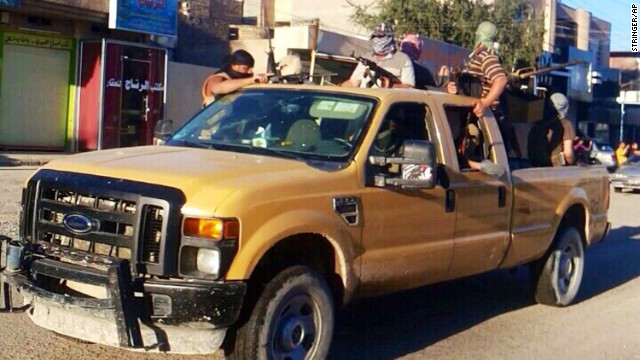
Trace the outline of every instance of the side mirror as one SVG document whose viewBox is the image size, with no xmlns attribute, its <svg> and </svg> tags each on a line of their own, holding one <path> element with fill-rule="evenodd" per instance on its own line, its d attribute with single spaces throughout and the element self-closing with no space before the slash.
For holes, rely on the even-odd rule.
<svg viewBox="0 0 640 360">
<path fill-rule="evenodd" d="M 371 156 L 369 159 L 370 163 L 381 166 L 389 164 L 396 164 L 400 165 L 400 172 L 398 177 L 391 177 L 385 174 L 376 175 L 374 179 L 375 185 L 379 187 L 392 186 L 398 186 L 404 189 L 431 188 L 435 187 L 437 183 L 437 168 L 435 148 L 434 144 L 429 141 L 413 140 L 408 140 L 404 142 L 401 157 L 389 157 Z"/>
<path fill-rule="evenodd" d="M 154 128 L 154 134 L 153 145 L 161 145 L 173 134 L 174 128 L 172 120 L 164 119 L 163 120 L 159 120 L 156 124 Z"/>
</svg>

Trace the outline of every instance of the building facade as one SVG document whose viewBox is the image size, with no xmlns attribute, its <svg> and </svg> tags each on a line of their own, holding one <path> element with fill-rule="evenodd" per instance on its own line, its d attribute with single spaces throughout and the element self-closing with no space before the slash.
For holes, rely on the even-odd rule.
<svg viewBox="0 0 640 360">
<path fill-rule="evenodd" d="M 619 128 L 616 98 L 618 94 L 618 71 L 609 67 L 611 29 L 611 24 L 595 16 L 585 9 L 570 7 L 555 0 L 532 0 L 539 13 L 544 15 L 545 33 L 543 43 L 543 55 L 539 58 L 542 66 L 571 62 L 580 62 L 566 69 L 538 77 L 538 85 L 547 88 L 549 92 L 561 92 L 567 95 L 570 100 L 570 108 L 569 119 L 573 121 L 579 133 L 606 142 L 613 142 L 615 133 Z"/>
<path fill-rule="evenodd" d="M 619 124 L 622 126 L 618 128 L 617 136 L 617 140 L 633 141 L 640 142 L 640 54 L 633 52 L 615 52 L 611 52 L 610 63 L 610 67 L 620 70 L 620 95 L 617 99 L 619 110 L 617 114 Z"/>
<path fill-rule="evenodd" d="M 170 61 L 213 67 L 219 67 L 228 51 L 228 29 L 230 23 L 240 22 L 243 3 L 233 0 L 158 0 L 151 5 L 156 8 L 165 7 L 168 12 L 176 15 L 177 37 L 155 32 L 126 30 L 109 27 L 110 5 L 117 4 L 117 0 L 21 0 L 3 2 L 0 6 L 0 150 L 82 151 L 150 144 L 155 123 L 164 116 L 167 96 L 167 69 Z"/>
</svg>

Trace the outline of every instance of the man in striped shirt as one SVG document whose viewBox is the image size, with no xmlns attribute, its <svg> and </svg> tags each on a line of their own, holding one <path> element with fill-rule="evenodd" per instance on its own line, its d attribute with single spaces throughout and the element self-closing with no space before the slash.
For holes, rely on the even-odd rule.
<svg viewBox="0 0 640 360">
<path fill-rule="evenodd" d="M 497 28 L 493 23 L 486 21 L 480 24 L 476 30 L 475 47 L 469 57 L 469 61 L 466 72 L 470 75 L 474 76 L 480 79 L 482 84 L 482 94 L 480 99 L 475 105 L 473 111 L 476 116 L 481 117 L 487 107 L 495 107 L 498 103 L 498 98 L 502 93 L 507 84 L 507 75 L 495 51 L 494 44 L 495 37 L 497 33 Z M 454 83 L 450 82 L 447 88 L 450 93 L 457 93 L 458 91 Z"/>
</svg>

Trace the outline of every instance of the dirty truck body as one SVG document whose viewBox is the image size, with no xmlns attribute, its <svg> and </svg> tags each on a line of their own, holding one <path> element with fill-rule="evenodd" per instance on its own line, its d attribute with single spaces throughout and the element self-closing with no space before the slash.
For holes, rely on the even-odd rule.
<svg viewBox="0 0 640 360">
<path fill-rule="evenodd" d="M 418 90 L 344 89 L 309 86 L 266 85 L 251 87 L 205 108 L 161 146 L 118 149 L 76 155 L 49 163 L 29 179 L 23 192 L 20 237 L 9 244 L 8 265 L 1 279 L 21 292 L 31 307 L 29 315 L 39 326 L 80 339 L 122 347 L 186 353 L 209 353 L 224 345 L 235 358 L 322 358 L 327 356 L 333 328 L 334 309 L 360 297 L 376 295 L 528 263 L 534 275 L 534 295 L 539 302 L 563 307 L 573 301 L 582 276 L 583 248 L 600 240 L 607 231 L 608 180 L 602 167 L 529 168 L 511 171 L 500 133 L 491 113 L 475 121 L 484 135 L 477 149 L 483 158 L 507 170 L 500 177 L 462 168 L 456 144 L 469 120 L 474 99 Z"/>
</svg>

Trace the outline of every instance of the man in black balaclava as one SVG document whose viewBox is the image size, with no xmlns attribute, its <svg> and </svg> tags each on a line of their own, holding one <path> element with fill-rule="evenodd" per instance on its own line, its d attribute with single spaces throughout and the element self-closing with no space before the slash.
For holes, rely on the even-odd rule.
<svg viewBox="0 0 640 360">
<path fill-rule="evenodd" d="M 234 92 L 244 86 L 256 83 L 266 83 L 268 79 L 266 74 L 253 74 L 254 59 L 251 54 L 244 50 L 238 50 L 231 54 L 222 69 L 207 78 L 203 84 L 202 91 L 203 107 L 213 102 L 217 96 Z"/>
</svg>

